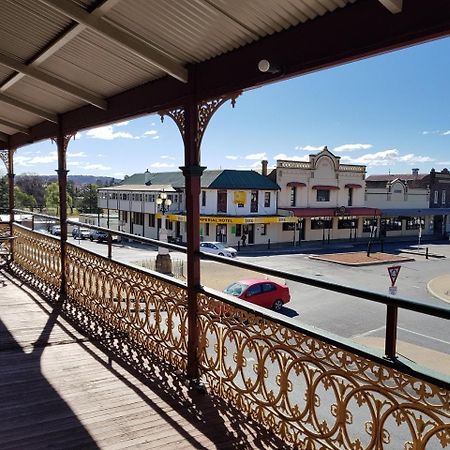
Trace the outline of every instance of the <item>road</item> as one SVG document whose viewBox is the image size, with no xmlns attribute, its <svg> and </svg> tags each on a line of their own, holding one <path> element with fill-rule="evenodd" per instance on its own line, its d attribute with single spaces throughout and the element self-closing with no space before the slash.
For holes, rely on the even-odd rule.
<svg viewBox="0 0 450 450">
<path fill-rule="evenodd" d="M 283 309 L 283 314 L 309 326 L 313 326 L 345 338 L 350 338 L 361 344 L 382 348 L 384 344 L 386 307 L 366 300 L 317 288 L 303 284 L 287 281 L 291 293 L 292 301 Z M 310 259 L 308 254 L 299 253 L 283 255 L 276 254 L 256 256 L 239 256 L 240 260 L 258 265 L 337 283 L 344 284 L 380 293 L 387 294 L 390 281 L 387 269 L 388 264 L 353 267 Z M 450 334 L 447 321 L 408 311 L 400 310 L 399 315 L 398 334 L 400 354 L 414 361 L 432 365 L 434 369 L 450 373 Z M 397 282 L 399 296 L 430 304 L 447 305 L 442 301 L 435 298 L 427 291 L 427 284 L 430 279 L 443 274 L 450 273 L 449 259 L 426 259 L 422 256 L 413 255 L 417 260 L 403 263 Z M 156 257 L 156 249 L 137 244 L 114 245 L 113 252 L 114 259 L 135 263 Z M 226 266 L 216 262 L 206 261 L 202 263 L 202 270 L 220 275 L 223 284 L 242 278 L 242 269 Z M 69 242 L 76 243 L 106 256 L 107 252 L 107 244 L 85 241 L 78 241 L 70 238 Z M 429 249 L 434 252 L 444 254 L 450 258 L 450 244 Z M 221 291 L 225 285 L 218 283 L 217 285 L 205 283 L 202 277 L 202 283 Z M 184 259 L 185 255 L 181 253 L 172 253 L 173 259 Z"/>
</svg>

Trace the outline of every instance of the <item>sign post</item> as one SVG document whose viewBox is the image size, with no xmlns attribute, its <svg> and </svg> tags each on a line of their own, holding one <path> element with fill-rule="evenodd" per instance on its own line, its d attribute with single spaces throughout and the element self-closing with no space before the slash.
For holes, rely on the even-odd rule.
<svg viewBox="0 0 450 450">
<path fill-rule="evenodd" d="M 401 267 L 402 266 L 390 266 L 392 267 L 388 267 L 388 271 L 390 278 L 391 282 L 391 286 L 389 288 L 389 294 L 394 295 L 397 293 L 397 286 L 395 286 L 396 281 L 398 277 Z"/>
<path fill-rule="evenodd" d="M 396 355 L 397 328 L 398 316 L 398 307 L 393 305 L 387 305 L 386 322 L 385 351 L 385 356 L 391 359 L 395 359 Z M 395 286 L 396 281 L 400 272 L 401 266 L 392 266 L 388 267 L 388 271 L 390 278 L 391 282 L 391 286 L 389 288 L 389 294 L 394 295 L 397 293 L 397 286 Z"/>
</svg>

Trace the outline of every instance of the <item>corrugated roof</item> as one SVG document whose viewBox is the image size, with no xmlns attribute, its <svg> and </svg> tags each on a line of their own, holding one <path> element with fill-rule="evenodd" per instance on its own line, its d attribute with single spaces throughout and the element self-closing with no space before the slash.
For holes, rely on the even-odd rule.
<svg viewBox="0 0 450 450">
<path fill-rule="evenodd" d="M 389 175 L 383 174 L 385 175 L 370 175 L 370 176 L 366 178 L 366 182 L 371 182 L 386 181 L 384 182 L 393 181 L 399 179 L 405 181 L 410 181 L 421 180 L 426 177 L 430 175 L 428 174 L 420 174 L 416 175 L 410 174 L 387 174 Z"/>
<path fill-rule="evenodd" d="M 279 186 L 271 180 L 254 171 L 246 170 L 205 170 L 201 178 L 201 187 L 212 189 L 257 189 L 278 190 Z M 121 185 L 170 185 L 176 188 L 183 188 L 185 185 L 185 178 L 180 170 L 175 172 L 143 173 L 133 174 L 124 180 Z M 145 184 L 146 175 L 148 180 Z"/>
</svg>

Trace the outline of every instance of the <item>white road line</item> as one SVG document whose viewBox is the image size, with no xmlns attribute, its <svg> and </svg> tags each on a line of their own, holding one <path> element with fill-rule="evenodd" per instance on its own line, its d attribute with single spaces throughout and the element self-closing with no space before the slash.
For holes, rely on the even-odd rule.
<svg viewBox="0 0 450 450">
<path fill-rule="evenodd" d="M 430 336 L 419 333 L 406 329 L 399 327 L 398 326 L 398 330 L 400 330 L 414 334 L 419 336 L 422 337 L 439 342 L 449 345 L 450 345 L 450 342 L 443 340 Z"/>
<path fill-rule="evenodd" d="M 385 329 L 385 326 L 381 326 L 381 327 L 371 330 L 368 331 L 357 335 L 355 335 L 351 337 L 352 339 L 366 336 L 371 334 L 382 330 Z"/>
</svg>

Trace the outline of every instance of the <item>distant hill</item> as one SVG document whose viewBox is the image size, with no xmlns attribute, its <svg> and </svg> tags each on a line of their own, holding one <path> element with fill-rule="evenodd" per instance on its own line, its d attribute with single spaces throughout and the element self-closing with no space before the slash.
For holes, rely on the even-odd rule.
<svg viewBox="0 0 450 450">
<path fill-rule="evenodd" d="M 117 184 L 122 181 L 122 180 L 111 177 L 102 176 L 86 175 L 68 175 L 68 181 L 72 181 L 77 186 L 82 186 L 91 184 L 95 184 L 99 186 L 108 186 L 112 185 Z M 32 176 L 36 176 L 42 179 L 45 184 L 55 182 L 57 182 L 57 175 L 34 175 Z M 20 174 L 22 175 L 17 175 L 16 179 L 20 179 L 21 176 L 26 176 L 30 174 Z"/>
</svg>

